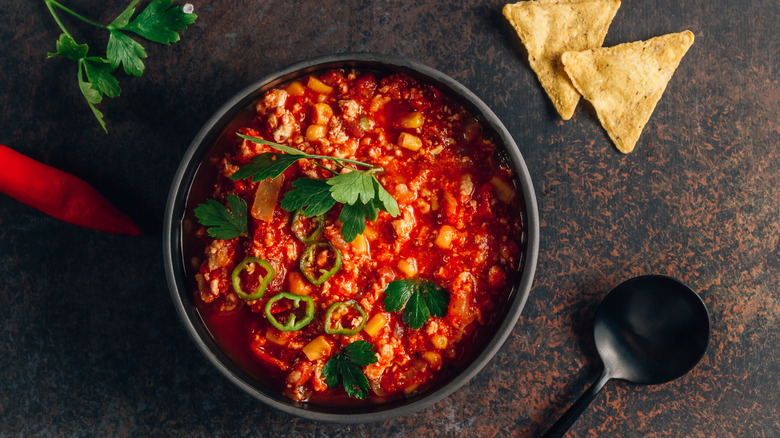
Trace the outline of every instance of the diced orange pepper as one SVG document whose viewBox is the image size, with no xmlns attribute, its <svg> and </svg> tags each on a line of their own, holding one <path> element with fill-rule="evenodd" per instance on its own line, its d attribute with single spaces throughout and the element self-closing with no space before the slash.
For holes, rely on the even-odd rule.
<svg viewBox="0 0 780 438">
<path fill-rule="evenodd" d="M 401 127 L 408 129 L 414 129 L 418 128 L 422 125 L 424 120 L 422 115 L 419 111 L 415 111 L 403 117 L 400 121 Z"/>
<path fill-rule="evenodd" d="M 407 149 L 414 151 L 418 151 L 422 146 L 422 142 L 420 138 L 414 135 L 404 132 L 399 135 L 398 141 L 398 145 Z"/>
<path fill-rule="evenodd" d="M 328 94 L 333 91 L 333 87 L 329 86 L 313 76 L 308 78 L 307 87 L 318 93 L 323 94 Z"/>
<path fill-rule="evenodd" d="M 330 356 L 331 352 L 331 346 L 325 338 L 324 336 L 319 336 L 313 340 L 301 349 L 310 361 L 315 361 L 324 357 Z"/>
<path fill-rule="evenodd" d="M 302 83 L 298 81 L 294 81 L 287 86 L 286 90 L 290 95 L 297 96 L 299 97 L 304 95 L 305 93 L 305 88 Z"/>
<path fill-rule="evenodd" d="M 333 110 L 328 104 L 324 103 L 317 103 L 313 105 L 313 118 L 312 123 L 318 125 L 327 125 L 333 115 Z"/>
<path fill-rule="evenodd" d="M 381 328 L 385 326 L 388 320 L 384 313 L 379 313 L 372 317 L 363 329 L 370 337 L 374 337 L 378 333 Z"/>
<path fill-rule="evenodd" d="M 306 137 L 308 141 L 314 141 L 319 140 L 325 137 L 327 133 L 327 128 L 322 125 L 310 125 L 306 131 Z"/>
</svg>

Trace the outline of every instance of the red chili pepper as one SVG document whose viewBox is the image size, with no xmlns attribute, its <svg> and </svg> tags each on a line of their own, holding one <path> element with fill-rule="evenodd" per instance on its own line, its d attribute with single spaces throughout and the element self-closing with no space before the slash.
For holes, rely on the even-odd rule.
<svg viewBox="0 0 780 438">
<path fill-rule="evenodd" d="M 110 233 L 140 235 L 142 231 L 130 218 L 115 207 L 93 187 L 84 181 L 72 175 L 32 159 L 0 144 L 0 191 L 23 203 L 65 222 Z"/>
</svg>

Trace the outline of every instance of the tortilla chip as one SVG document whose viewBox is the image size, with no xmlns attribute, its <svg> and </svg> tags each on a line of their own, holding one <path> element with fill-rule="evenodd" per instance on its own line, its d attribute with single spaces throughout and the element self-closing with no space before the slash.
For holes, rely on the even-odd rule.
<svg viewBox="0 0 780 438">
<path fill-rule="evenodd" d="M 694 36 L 689 30 L 679 33 L 663 35 L 648 40 L 622 44 L 607 48 L 599 48 L 578 52 L 563 53 L 562 60 L 566 72 L 579 92 L 592 103 L 601 123 L 616 146 L 623 153 L 631 152 L 680 61 L 694 41 Z"/>
<path fill-rule="evenodd" d="M 620 5 L 620 0 L 588 0 L 566 1 L 540 0 L 538 1 L 523 1 L 518 3 L 504 5 L 503 14 L 515 29 L 528 52 L 530 65 L 561 117 L 566 121 L 572 117 L 580 96 L 565 73 L 560 63 L 560 56 L 567 51 L 580 51 L 601 46 L 610 24 Z"/>
</svg>

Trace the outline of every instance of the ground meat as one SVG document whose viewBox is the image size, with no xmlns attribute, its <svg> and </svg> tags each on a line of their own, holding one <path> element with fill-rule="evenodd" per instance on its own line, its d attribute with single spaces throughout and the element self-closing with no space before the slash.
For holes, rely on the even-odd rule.
<svg viewBox="0 0 780 438">
<path fill-rule="evenodd" d="M 498 158 L 494 142 L 472 126 L 475 117 L 431 87 L 401 73 L 381 77 L 373 73 L 335 70 L 304 77 L 266 92 L 256 104 L 254 119 L 238 131 L 311 153 L 355 160 L 379 167 L 373 174 L 398 204 L 399 213 L 396 217 L 374 203 L 364 208 L 380 208 L 360 236 L 347 243 L 342 234 L 344 206 L 337 203 L 323 216 L 324 228 L 316 241 L 328 243 L 341 254 L 342 266 L 321 285 L 306 279 L 307 267 L 300 262 L 307 246 L 292 230 L 292 213 L 278 206 L 261 220 L 248 215 L 248 233 L 230 240 L 210 239 L 203 228 L 196 234 L 207 240 L 203 261 L 196 276 L 198 308 L 216 341 L 252 375 L 267 376 L 271 385 L 279 385 L 279 393 L 298 401 L 340 403 L 341 390 L 327 387 L 323 366 L 350 343 L 361 340 L 370 343 L 378 361 L 362 368 L 370 384 L 370 400 L 381 401 L 402 397 L 428 388 L 447 369 L 457 365 L 482 345 L 478 338 L 495 319 L 509 292 L 506 277 L 519 267 L 523 229 L 518 197 L 514 194 L 509 168 Z M 446 291 L 449 302 L 445 316 L 431 316 L 420 329 L 410 328 L 401 312 L 389 312 L 385 306 L 386 290 L 393 281 L 431 281 Z M 217 168 L 214 198 L 223 202 L 228 194 L 238 195 L 251 207 L 259 183 L 249 179 L 233 180 L 229 177 L 256 157 L 275 149 L 249 141 L 236 141 L 236 147 L 211 161 Z M 249 256 L 266 260 L 275 271 L 260 298 L 245 301 L 234 292 L 231 275 L 236 265 Z M 322 179 L 368 167 L 355 164 L 301 158 L 284 171 L 279 197 L 282 201 L 300 178 Z M 266 313 L 283 319 L 296 312 L 291 303 L 280 299 L 267 306 L 269 300 L 284 291 L 312 298 L 314 305 L 312 322 L 297 331 L 282 332 L 270 322 Z M 325 314 L 332 304 L 354 300 L 367 314 L 357 312 L 340 315 L 342 326 L 366 326 L 352 335 L 325 332 Z M 245 291 L 257 289 L 265 269 L 247 269 L 238 274 L 237 280 Z M 331 256 L 319 255 L 320 267 L 330 267 Z M 412 143 L 400 143 L 401 134 Z"/>
</svg>

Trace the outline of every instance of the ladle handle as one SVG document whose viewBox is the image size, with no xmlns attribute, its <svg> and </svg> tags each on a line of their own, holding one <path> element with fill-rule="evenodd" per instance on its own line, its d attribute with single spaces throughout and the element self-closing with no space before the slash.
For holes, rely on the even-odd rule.
<svg viewBox="0 0 780 438">
<path fill-rule="evenodd" d="M 588 406 L 610 378 L 606 370 L 605 370 L 597 381 L 593 383 L 583 395 L 579 397 L 575 403 L 569 408 L 543 436 L 542 438 L 558 438 L 563 436 Z"/>
</svg>

